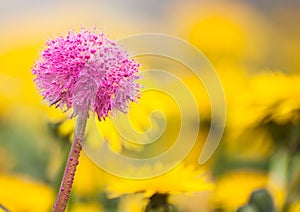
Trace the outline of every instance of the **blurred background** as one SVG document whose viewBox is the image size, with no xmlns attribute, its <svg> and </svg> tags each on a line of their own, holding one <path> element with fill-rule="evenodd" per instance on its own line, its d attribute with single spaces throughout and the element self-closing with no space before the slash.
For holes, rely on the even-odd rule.
<svg viewBox="0 0 300 212">
<path fill-rule="evenodd" d="M 47 39 L 74 29 L 96 27 L 111 39 L 117 40 L 133 34 L 149 32 L 165 33 L 179 37 L 191 43 L 204 53 L 214 66 L 223 84 L 227 105 L 227 120 L 225 132 L 217 151 L 205 165 L 198 165 L 198 158 L 210 125 L 210 108 L 209 99 L 202 84 L 190 75 L 181 74 L 181 78 L 193 92 L 201 114 L 201 120 L 190 120 L 201 123 L 196 145 L 181 165 L 166 175 L 149 180 L 127 180 L 110 175 L 92 163 L 86 155 L 82 153 L 70 201 L 68 207 L 68 211 L 157 211 L 165 206 L 174 211 L 235 211 L 239 208 L 243 211 L 288 211 L 296 212 L 300 210 L 300 81 L 300 41 L 299 14 L 300 2 L 295 0 L 279 1 L 240 1 L 154 0 L 150 1 L 130 0 L 67 1 L 0 0 L 0 211 L 51 211 L 56 195 L 70 146 L 73 130 L 73 121 L 56 108 L 49 108 L 36 91 L 31 72 L 32 67 Z M 168 125 L 164 134 L 159 140 L 161 145 L 154 145 L 148 150 L 119 140 L 110 121 L 98 123 L 98 128 L 115 151 L 126 154 L 147 154 L 155 152 L 162 152 L 171 145 L 178 128 L 179 111 L 168 98 L 159 94 L 148 94 L 140 98 L 140 105 L 134 105 L 131 111 L 137 127 L 143 129 L 149 127 L 148 116 L 152 109 L 161 109 L 168 119 Z M 183 68 L 170 63 L 169 69 L 184 73 Z M 154 66 L 141 58 L 142 70 Z M 159 188 L 153 191 L 153 186 Z"/>
</svg>

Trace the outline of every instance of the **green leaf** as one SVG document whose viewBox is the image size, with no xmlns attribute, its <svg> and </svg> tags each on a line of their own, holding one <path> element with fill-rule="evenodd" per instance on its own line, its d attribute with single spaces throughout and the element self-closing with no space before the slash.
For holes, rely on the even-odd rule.
<svg viewBox="0 0 300 212">
<path fill-rule="evenodd" d="M 259 211 L 255 206 L 249 205 L 245 205 L 247 206 L 244 206 L 238 209 L 237 212 L 259 212 Z"/>
<path fill-rule="evenodd" d="M 250 205 L 256 208 L 258 212 L 274 212 L 275 210 L 272 198 L 266 189 L 259 189 L 261 190 L 254 191 L 251 195 L 249 202 L 249 206 Z"/>
</svg>

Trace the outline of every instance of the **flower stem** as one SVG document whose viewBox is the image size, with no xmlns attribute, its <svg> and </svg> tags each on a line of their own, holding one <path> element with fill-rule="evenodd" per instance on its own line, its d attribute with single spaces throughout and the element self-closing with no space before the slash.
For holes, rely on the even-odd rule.
<svg viewBox="0 0 300 212">
<path fill-rule="evenodd" d="M 79 163 L 79 158 L 82 147 L 82 140 L 83 142 L 85 132 L 86 124 L 88 116 L 88 112 L 81 111 L 77 114 L 78 118 L 76 124 L 74 136 L 72 144 L 69 155 L 64 172 L 56 202 L 54 206 L 54 212 L 64 212 L 69 198 L 76 170 L 76 168 Z"/>
<path fill-rule="evenodd" d="M 150 197 L 150 201 L 146 207 L 145 210 L 145 212 L 170 212 L 175 211 L 175 209 L 172 205 L 168 203 L 168 194 L 164 194 L 156 193 Z"/>
</svg>

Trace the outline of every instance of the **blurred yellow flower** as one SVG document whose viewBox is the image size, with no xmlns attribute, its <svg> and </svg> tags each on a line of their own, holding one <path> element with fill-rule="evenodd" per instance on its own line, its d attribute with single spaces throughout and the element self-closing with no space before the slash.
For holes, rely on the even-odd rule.
<svg viewBox="0 0 300 212">
<path fill-rule="evenodd" d="M 199 192 L 212 189 L 213 186 L 211 182 L 208 182 L 206 177 L 204 175 L 204 170 L 190 166 L 181 164 L 172 170 L 162 175 L 155 177 L 147 179 L 142 179 L 138 180 L 118 178 L 111 179 L 108 183 L 107 190 L 110 198 L 112 198 L 128 194 L 136 194 L 134 193 L 144 192 L 145 197 L 149 197 L 156 193 L 165 194 L 171 194 L 188 193 Z M 152 171 L 146 168 L 144 169 L 136 170 L 137 172 Z"/>
<path fill-rule="evenodd" d="M 89 202 L 85 203 L 77 202 L 74 204 L 73 204 L 71 209 L 69 210 L 67 207 L 67 212 L 69 211 L 70 212 L 84 212 L 82 211 L 87 212 L 104 212 L 104 211 L 100 205 L 95 202 Z"/>
<path fill-rule="evenodd" d="M 242 130 L 259 126 L 265 119 L 272 120 L 279 124 L 283 124 L 289 121 L 293 123 L 297 122 L 299 119 L 299 115 L 297 112 L 300 108 L 300 90 L 299 86 L 300 76 L 295 74 L 291 75 L 287 75 L 282 73 L 265 72 L 251 77 L 249 77 L 249 82 L 239 97 L 239 100 L 231 111 L 229 126 L 234 128 L 236 130 Z"/>
<path fill-rule="evenodd" d="M 25 47 L 16 48 L 0 54 L 0 71 L 1 69 L 0 78 L 0 98 L 1 104 L 0 112 L 8 107 L 10 107 L 15 104 L 19 104 L 40 105 L 41 98 L 38 96 L 34 86 L 32 78 L 31 71 L 32 62 L 38 53 L 37 48 L 38 50 L 37 44 L 33 44 Z"/>
<path fill-rule="evenodd" d="M 244 76 L 244 79 L 247 79 L 246 83 L 237 91 L 226 93 L 230 96 L 235 94 L 236 97 L 231 99 L 228 103 L 227 135 L 226 144 L 228 144 L 228 155 L 233 155 L 230 157 L 255 160 L 259 160 L 268 156 L 273 152 L 275 145 L 272 135 L 264 126 L 270 122 L 274 123 L 280 126 L 288 124 L 296 126 L 300 120 L 300 100 L 300 89 L 298 85 L 300 81 L 300 76 L 296 74 L 289 75 L 278 72 L 265 72 L 250 76 Z"/>
<path fill-rule="evenodd" d="M 249 171 L 243 170 L 245 171 L 234 171 L 226 174 L 216 181 L 216 185 L 214 191 L 212 199 L 212 203 L 214 207 L 219 207 L 227 211 L 234 211 L 238 208 L 247 203 L 252 192 L 258 189 L 263 188 L 267 188 L 269 192 L 270 192 L 277 207 L 282 207 L 282 197 L 285 193 L 285 191 L 279 189 L 277 185 L 271 182 L 268 175 L 260 172 Z"/>
<path fill-rule="evenodd" d="M 79 163 L 78 167 L 77 168 L 76 174 L 73 185 L 74 192 L 84 196 L 89 196 L 99 192 L 103 189 L 106 182 L 107 182 L 107 178 L 103 171 L 98 167 L 88 158 L 84 152 L 82 152 L 80 156 Z"/>
<path fill-rule="evenodd" d="M 44 184 L 29 180 L 18 176 L 8 175 L 0 175 L 0 203 L 5 207 L 11 211 L 18 211 L 37 212 L 35 211 L 45 212 L 49 211 L 52 207 L 54 199 L 54 192 L 51 188 Z"/>
<path fill-rule="evenodd" d="M 246 131 L 232 132 L 230 128 L 230 133 L 226 142 L 226 147 L 222 150 L 233 160 L 246 160 L 257 161 L 268 158 L 273 152 L 275 148 L 273 141 L 265 130 L 255 129 L 257 130 L 250 129 L 244 130 Z"/>
<path fill-rule="evenodd" d="M 176 8 L 179 12 L 174 14 L 174 8 L 172 9 L 172 13 L 177 17 L 171 16 L 176 21 L 175 24 L 176 32 L 182 32 L 182 36 L 192 43 L 202 51 L 214 62 L 225 60 L 223 59 L 234 61 L 237 63 L 246 62 L 260 61 L 264 58 L 268 44 L 267 35 L 269 30 L 261 15 L 248 4 L 233 2 L 235 3 L 221 1 L 213 2 L 205 2 L 195 1 L 189 4 L 183 3 L 176 6 L 181 8 L 180 9 Z"/>
<path fill-rule="evenodd" d="M 279 124 L 284 123 L 290 121 L 294 122 L 299 120 L 299 113 L 298 115 L 294 113 L 300 109 L 300 89 L 299 85 L 300 79 L 300 75 L 293 74 L 289 75 L 278 72 L 268 72 L 256 76 L 251 80 L 250 91 L 256 94 L 254 102 L 251 104 L 255 104 L 265 110 L 269 110 L 271 115 L 270 119 L 272 119 Z"/>
<path fill-rule="evenodd" d="M 134 103 L 131 104 L 128 116 L 121 114 L 116 114 L 114 118 L 99 122 L 98 120 L 91 120 L 88 124 L 86 141 L 89 146 L 96 147 L 103 144 L 103 142 L 107 142 L 114 151 L 119 152 L 126 151 L 127 150 L 133 153 L 143 151 L 145 146 L 142 142 L 151 143 L 152 146 L 147 149 L 147 153 L 157 150 L 156 146 L 159 146 L 160 150 L 168 147 L 174 143 L 170 143 L 176 140 L 177 133 L 173 133 L 178 131 L 180 127 L 180 112 L 176 103 L 176 102 L 167 95 L 161 92 L 155 91 L 147 91 L 141 94 L 141 98 L 138 100 L 138 104 Z M 154 113 L 158 111 L 161 113 Z"/>
<path fill-rule="evenodd" d="M 122 196 L 119 203 L 118 210 L 120 212 L 143 212 L 146 206 L 149 201 L 143 194 L 133 194 L 131 195 Z"/>
<path fill-rule="evenodd" d="M 209 201 L 212 195 L 212 191 L 205 191 L 203 192 L 199 192 L 189 195 L 182 194 L 178 194 L 170 196 L 169 201 L 169 203 L 175 206 L 178 210 L 179 211 L 186 211 L 195 212 L 199 211 L 204 212 L 209 211 L 213 211 L 213 208 Z"/>
<path fill-rule="evenodd" d="M 299 212 L 300 210 L 300 199 L 292 203 L 289 209 L 289 212 Z"/>
</svg>

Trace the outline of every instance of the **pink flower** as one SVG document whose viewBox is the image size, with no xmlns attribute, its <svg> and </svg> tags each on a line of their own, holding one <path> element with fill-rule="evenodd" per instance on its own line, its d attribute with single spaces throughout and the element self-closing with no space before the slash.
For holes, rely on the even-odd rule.
<svg viewBox="0 0 300 212">
<path fill-rule="evenodd" d="M 60 36 L 46 42 L 46 47 L 41 53 L 41 59 L 36 62 L 33 68 L 32 72 L 35 76 L 34 80 L 42 96 L 52 105 L 56 105 L 56 107 L 64 108 L 68 109 L 73 108 L 73 114 L 76 115 L 79 110 L 91 110 L 96 112 L 99 120 L 104 119 L 111 113 L 117 110 L 127 113 L 129 103 L 136 100 L 140 86 L 136 81 L 139 77 L 135 75 L 138 71 L 139 64 L 129 57 L 126 51 L 119 48 L 116 43 L 105 37 L 103 33 L 97 34 L 83 28 L 80 33 L 76 33 L 70 30 L 66 36 Z"/>
</svg>

